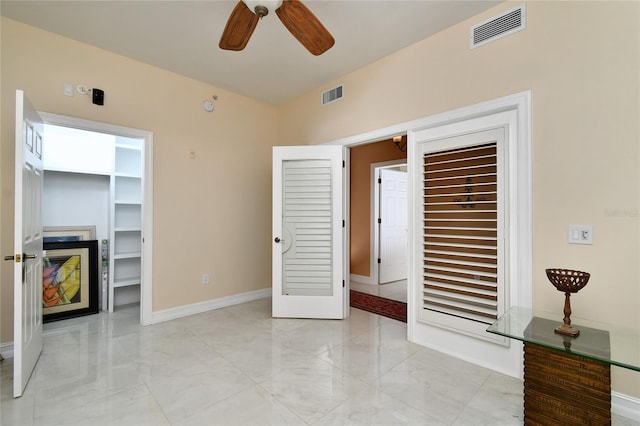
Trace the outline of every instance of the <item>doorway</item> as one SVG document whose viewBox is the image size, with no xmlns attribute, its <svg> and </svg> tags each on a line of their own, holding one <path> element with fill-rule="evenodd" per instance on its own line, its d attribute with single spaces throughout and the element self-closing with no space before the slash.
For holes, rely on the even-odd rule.
<svg viewBox="0 0 640 426">
<path fill-rule="evenodd" d="M 349 148 L 349 238 L 350 306 L 406 322 L 407 283 L 406 276 L 407 266 L 401 267 L 406 275 L 389 280 L 381 286 L 380 277 L 380 253 L 387 248 L 380 246 L 380 225 L 377 220 L 380 216 L 380 186 L 378 182 L 379 172 L 384 169 L 406 171 L 406 144 L 406 136 L 401 136 L 399 141 L 390 138 L 355 146 Z M 404 222 L 406 223 L 406 209 Z"/>
<path fill-rule="evenodd" d="M 106 204 L 109 214 L 101 219 L 99 240 L 105 239 L 109 240 L 108 258 L 109 264 L 104 266 L 109 270 L 109 276 L 106 295 L 110 303 L 102 303 L 101 307 L 113 310 L 114 302 L 121 305 L 140 302 L 140 324 L 147 325 L 152 322 L 152 201 L 152 144 L 153 134 L 147 131 L 52 114 L 41 113 L 44 123 L 51 128 L 94 133 L 112 141 L 109 154 L 104 153 L 96 147 L 91 147 L 80 159 L 79 163 L 86 167 L 92 163 L 98 163 L 97 172 L 84 174 L 94 190 L 93 196 L 100 198 Z M 48 172 L 57 191 L 64 191 L 65 186 L 72 182 L 77 186 L 82 180 L 70 178 L 70 174 L 54 168 Z M 99 160 L 106 155 L 109 160 L 107 165 Z M 131 169 L 135 163 L 139 165 L 139 169 Z M 116 262 L 120 262 L 120 267 L 116 269 Z M 45 157 L 47 152 L 45 140 Z"/>
<path fill-rule="evenodd" d="M 408 245 L 407 182 L 407 167 L 405 162 L 394 164 L 373 165 L 374 210 L 371 220 L 374 226 L 374 247 L 378 251 L 373 253 L 372 261 L 377 262 L 378 267 L 377 282 L 379 286 L 385 286 L 404 281 L 406 291 Z M 406 302 L 406 292 L 402 294 L 389 294 L 389 298 Z"/>
<path fill-rule="evenodd" d="M 433 325 L 418 319 L 418 305 L 422 294 L 422 267 L 414 258 L 422 254 L 420 230 L 418 223 L 422 201 L 421 192 L 423 173 L 416 161 L 417 151 L 417 140 L 428 142 L 434 139 L 456 135 L 503 125 L 508 130 L 509 192 L 510 207 L 513 214 L 510 222 L 510 243 L 509 258 L 518 260 L 509 264 L 509 300 L 512 305 L 530 307 L 532 298 L 531 257 L 531 137 L 531 94 L 529 90 L 431 116 L 331 142 L 348 148 L 347 153 L 353 152 L 355 148 L 401 134 L 408 134 L 409 215 L 411 228 L 419 230 L 410 234 L 409 276 L 408 280 L 409 294 L 407 306 L 407 336 L 409 341 L 459 357 L 466 357 L 475 362 L 515 376 L 522 364 L 520 358 L 521 354 L 465 334 Z M 362 246 L 357 247 L 353 239 L 355 233 L 351 228 L 358 225 L 352 210 L 347 225 L 348 242 L 352 241 L 353 247 L 347 252 L 351 257 L 351 269 L 346 281 L 357 279 L 360 270 L 354 270 L 353 257 Z M 353 185 L 345 184 L 346 199 L 350 200 Z M 468 347 L 477 349 L 469 352 Z M 370 279 L 369 274 L 362 279 Z M 348 281 L 345 287 L 351 287 Z"/>
</svg>

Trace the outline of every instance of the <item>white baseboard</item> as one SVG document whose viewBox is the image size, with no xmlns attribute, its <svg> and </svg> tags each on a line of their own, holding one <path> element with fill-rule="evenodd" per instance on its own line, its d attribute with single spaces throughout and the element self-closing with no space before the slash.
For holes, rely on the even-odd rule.
<svg viewBox="0 0 640 426">
<path fill-rule="evenodd" d="M 640 399 L 616 392 L 611 392 L 612 413 L 620 416 L 625 417 L 637 422 L 640 422 Z"/>
<path fill-rule="evenodd" d="M 350 274 L 350 280 L 353 281 L 364 284 L 377 285 L 377 284 L 372 277 L 364 276 L 356 274 Z"/>
<path fill-rule="evenodd" d="M 0 354 L 1 354 L 3 358 L 7 359 L 8 358 L 12 358 L 14 353 L 14 347 L 13 342 L 8 342 L 6 343 L 0 343 Z"/>
<path fill-rule="evenodd" d="M 239 294 L 210 300 L 168 309 L 154 312 L 152 314 L 152 324 L 168 321 L 209 311 L 239 304 L 272 296 L 272 288 L 258 290 Z"/>
</svg>

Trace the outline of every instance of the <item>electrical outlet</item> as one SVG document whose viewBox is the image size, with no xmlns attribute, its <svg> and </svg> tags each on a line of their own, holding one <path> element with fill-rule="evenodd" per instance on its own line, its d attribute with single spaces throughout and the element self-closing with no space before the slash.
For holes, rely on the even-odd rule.
<svg viewBox="0 0 640 426">
<path fill-rule="evenodd" d="M 204 273 L 203 275 L 202 273 L 201 283 L 206 285 L 210 283 L 209 275 L 208 273 Z"/>
</svg>

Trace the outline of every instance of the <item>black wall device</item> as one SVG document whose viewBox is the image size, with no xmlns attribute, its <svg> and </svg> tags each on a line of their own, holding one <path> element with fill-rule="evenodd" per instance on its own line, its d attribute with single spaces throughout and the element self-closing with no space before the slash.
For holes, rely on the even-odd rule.
<svg viewBox="0 0 640 426">
<path fill-rule="evenodd" d="M 92 90 L 92 103 L 96 105 L 100 105 L 100 106 L 104 105 L 104 91 L 100 89 L 94 88 Z"/>
</svg>

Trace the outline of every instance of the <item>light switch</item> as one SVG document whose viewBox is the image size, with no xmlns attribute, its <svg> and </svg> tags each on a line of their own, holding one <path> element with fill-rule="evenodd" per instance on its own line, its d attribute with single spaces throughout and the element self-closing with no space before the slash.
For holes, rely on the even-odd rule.
<svg viewBox="0 0 640 426">
<path fill-rule="evenodd" d="M 593 244 L 593 229 L 592 225 L 569 225 L 568 240 L 568 244 L 586 244 L 590 245 Z"/>
<path fill-rule="evenodd" d="M 194 159 L 196 158 L 196 154 L 194 149 L 190 149 L 188 154 L 188 158 L 190 159 Z"/>
<path fill-rule="evenodd" d="M 72 83 L 64 82 L 63 85 L 63 95 L 68 96 L 73 96 L 74 92 Z"/>
</svg>

